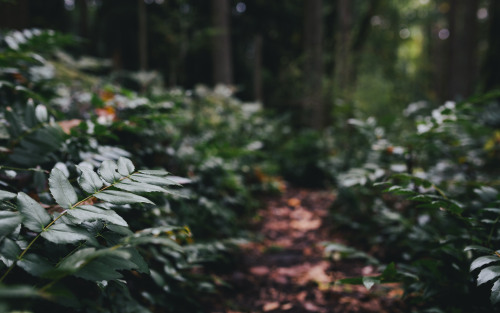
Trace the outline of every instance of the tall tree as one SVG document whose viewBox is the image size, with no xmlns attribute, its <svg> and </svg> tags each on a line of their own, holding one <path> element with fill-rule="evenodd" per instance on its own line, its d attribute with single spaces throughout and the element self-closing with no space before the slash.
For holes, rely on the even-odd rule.
<svg viewBox="0 0 500 313">
<path fill-rule="evenodd" d="M 450 34 L 450 48 L 448 78 L 448 99 L 463 98 L 470 96 L 474 90 L 477 74 L 478 76 L 477 51 L 478 46 L 477 33 L 477 13 L 479 4 L 479 0 L 452 0 L 449 18 Z"/>
<path fill-rule="evenodd" d="M 305 93 L 303 101 L 304 109 L 306 113 L 306 124 L 317 129 L 322 129 L 326 124 L 326 112 L 323 97 L 322 78 L 323 80 L 323 21 L 322 0 L 307 0 L 305 4 L 304 37 L 304 51 L 305 55 L 304 72 L 304 79 Z"/>
<path fill-rule="evenodd" d="M 490 21 L 488 33 L 488 49 L 484 60 L 483 69 L 483 83 L 485 91 L 489 91 L 495 89 L 500 89 L 500 40 L 498 40 L 498 35 L 500 32 L 500 1 L 496 0 L 491 0 L 488 11 L 490 16 Z"/>
<path fill-rule="evenodd" d="M 148 54 L 147 43 L 147 14 L 146 5 L 144 0 L 138 0 L 138 32 L 139 66 L 139 70 L 143 71 L 147 70 L 148 62 L 148 57 L 147 52 Z"/>
<path fill-rule="evenodd" d="M 213 65 L 214 83 L 233 84 L 233 78 L 232 59 L 231 50 L 230 25 L 230 9 L 229 0 L 212 0 L 212 12 L 213 24 L 215 28 L 215 33 L 213 41 Z"/>
</svg>

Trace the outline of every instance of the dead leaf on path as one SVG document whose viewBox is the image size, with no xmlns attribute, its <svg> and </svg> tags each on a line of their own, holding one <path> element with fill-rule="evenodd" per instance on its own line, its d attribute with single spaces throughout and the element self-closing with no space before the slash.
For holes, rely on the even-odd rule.
<svg viewBox="0 0 500 313">
<path fill-rule="evenodd" d="M 318 229 L 321 225 L 321 220 L 319 219 L 315 219 L 313 220 L 302 220 L 292 221 L 290 224 L 292 228 L 299 230 L 306 231 Z"/>
<path fill-rule="evenodd" d="M 266 312 L 275 310 L 279 308 L 280 307 L 280 303 L 278 302 L 268 302 L 263 305 L 263 311 Z"/>
<path fill-rule="evenodd" d="M 302 201 L 296 198 L 289 198 L 287 202 L 289 206 L 294 207 L 300 206 L 301 202 Z"/>
<path fill-rule="evenodd" d="M 293 304 L 291 303 L 285 303 L 287 304 L 283 304 L 281 307 L 281 310 L 285 310 L 283 311 L 289 310 L 293 308 Z"/>
<path fill-rule="evenodd" d="M 250 268 L 249 272 L 250 271 L 253 275 L 259 276 L 263 276 L 269 274 L 270 270 L 268 267 L 264 266 L 257 266 Z"/>
</svg>

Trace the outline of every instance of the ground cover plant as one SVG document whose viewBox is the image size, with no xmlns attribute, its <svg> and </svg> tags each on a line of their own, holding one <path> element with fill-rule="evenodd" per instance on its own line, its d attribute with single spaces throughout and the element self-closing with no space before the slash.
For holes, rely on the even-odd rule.
<svg viewBox="0 0 500 313">
<path fill-rule="evenodd" d="M 416 120 L 416 131 L 408 134 L 397 144 L 378 133 L 374 122 L 351 121 L 361 129 L 372 150 L 361 167 L 354 168 L 339 177 L 341 187 L 336 205 L 332 207 L 334 220 L 350 229 L 356 230 L 357 242 L 362 243 L 357 247 L 362 251 L 369 251 L 376 259 L 368 258 L 376 264 L 384 264 L 385 270 L 380 276 L 344 281 L 364 283 L 369 289 L 375 283 L 400 281 L 404 283 L 407 302 L 414 303 L 429 312 L 485 312 L 495 310 L 498 304 L 498 294 L 496 269 L 498 242 L 496 214 L 497 192 L 496 141 L 497 92 L 458 103 L 448 102 L 437 109 L 427 110 L 420 104 L 411 104 L 405 113 Z M 357 249 L 351 250 L 334 245 L 327 246 L 328 251 L 359 253 Z"/>
<path fill-rule="evenodd" d="M 222 89 L 212 91 L 201 87 L 194 92 L 162 90 L 141 95 L 121 87 L 111 80 L 104 81 L 84 73 L 65 57 L 59 49 L 67 41 L 66 37 L 50 31 L 28 30 L 3 34 L 0 53 L 2 63 L 0 97 L 2 125 L 1 187 L 1 306 L 2 310 L 37 310 L 97 312 L 105 308 L 114 312 L 176 311 L 180 308 L 196 311 L 203 311 L 200 300 L 217 291 L 217 277 L 209 272 L 229 265 L 233 238 L 243 235 L 241 227 L 251 215 L 256 203 L 253 196 L 256 191 L 279 191 L 281 181 L 268 174 L 264 146 L 275 137 L 268 135 L 276 129 L 255 106 L 244 106 Z"/>
</svg>

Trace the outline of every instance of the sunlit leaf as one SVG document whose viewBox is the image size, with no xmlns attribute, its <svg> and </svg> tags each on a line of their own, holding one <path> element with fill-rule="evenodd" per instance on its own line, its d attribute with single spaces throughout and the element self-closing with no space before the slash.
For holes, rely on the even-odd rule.
<svg viewBox="0 0 500 313">
<path fill-rule="evenodd" d="M 496 280 L 492 287 L 491 291 L 490 300 L 493 304 L 496 304 L 500 302 L 500 280 Z"/>
</svg>

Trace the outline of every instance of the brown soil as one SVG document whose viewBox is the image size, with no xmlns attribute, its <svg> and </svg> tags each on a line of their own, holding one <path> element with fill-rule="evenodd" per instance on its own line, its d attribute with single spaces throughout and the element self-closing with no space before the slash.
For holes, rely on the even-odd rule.
<svg viewBox="0 0 500 313">
<path fill-rule="evenodd" d="M 404 312 L 401 300 L 402 291 L 398 285 L 376 286 L 369 291 L 363 286 L 334 284 L 341 278 L 376 274 L 377 269 L 360 260 L 330 260 L 324 257 L 322 242 L 329 241 L 346 243 L 345 239 L 331 233 L 331 228 L 325 221 L 335 196 L 332 192 L 289 188 L 281 197 L 267 200 L 265 208 L 258 213 L 259 219 L 255 222 L 256 232 L 262 236 L 259 241 L 241 246 L 240 261 L 235 271 L 222 277 L 231 287 L 226 292 L 211 311 L 212 313 L 261 312 L 286 312 L 290 313 L 303 312 L 335 313 L 358 312 L 389 313 Z"/>
</svg>

